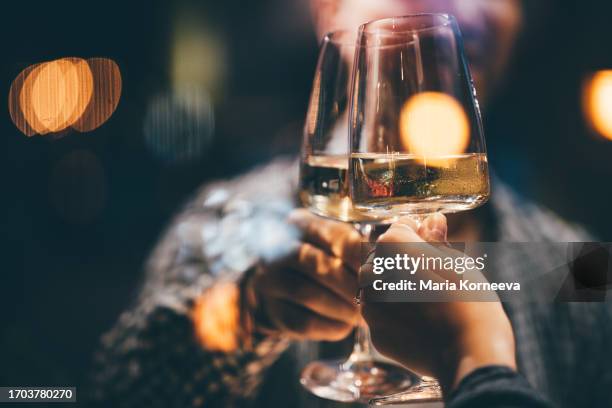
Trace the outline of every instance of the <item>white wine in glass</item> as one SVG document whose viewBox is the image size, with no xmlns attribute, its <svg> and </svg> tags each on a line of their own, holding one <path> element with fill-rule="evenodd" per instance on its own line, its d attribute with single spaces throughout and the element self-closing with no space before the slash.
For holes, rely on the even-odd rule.
<svg viewBox="0 0 612 408">
<path fill-rule="evenodd" d="M 349 163 L 346 155 L 313 155 L 305 158 L 301 164 L 300 175 L 300 199 L 303 205 L 317 215 L 345 222 L 375 222 L 376 218 L 363 212 L 355 211 L 349 193 L 348 167 Z"/>
<path fill-rule="evenodd" d="M 351 154 L 350 160 L 353 194 L 356 204 L 355 212 L 379 218 L 391 218 L 399 213 L 404 214 L 426 214 L 437 211 L 452 212 L 467 210 L 478 207 L 489 198 L 489 181 L 487 155 L 482 153 L 473 153 L 445 156 L 425 157 L 405 154 L 366 153 Z"/>
</svg>

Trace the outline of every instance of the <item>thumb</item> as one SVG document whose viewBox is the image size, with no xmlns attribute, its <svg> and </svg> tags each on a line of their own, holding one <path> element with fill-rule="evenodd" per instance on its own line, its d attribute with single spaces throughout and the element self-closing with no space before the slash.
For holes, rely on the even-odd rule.
<svg viewBox="0 0 612 408">
<path fill-rule="evenodd" d="M 426 241 L 431 242 L 447 242 L 447 234 L 448 230 L 446 217 L 440 213 L 436 213 L 427 217 L 422 223 L 419 227 L 418 232 L 419 236 Z"/>
</svg>

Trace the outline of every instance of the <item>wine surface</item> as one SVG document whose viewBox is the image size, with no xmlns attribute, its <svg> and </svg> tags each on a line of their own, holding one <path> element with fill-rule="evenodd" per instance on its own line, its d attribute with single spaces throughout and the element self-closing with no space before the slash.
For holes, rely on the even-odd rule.
<svg viewBox="0 0 612 408">
<path fill-rule="evenodd" d="M 449 213 L 471 209 L 479 206 L 486 202 L 489 196 L 489 179 L 487 158 L 485 154 L 467 154 L 435 157 L 435 158 L 401 154 L 356 153 L 351 155 L 350 162 L 351 170 L 350 174 L 351 196 L 356 210 L 378 218 L 394 215 L 422 214 L 437 211 Z"/>
<path fill-rule="evenodd" d="M 300 199 L 303 205 L 317 215 L 346 222 L 376 222 L 375 218 L 363 213 L 355 211 L 349 193 L 349 188 L 347 176 L 348 172 L 348 156 L 310 156 L 303 160 L 300 171 Z"/>
</svg>

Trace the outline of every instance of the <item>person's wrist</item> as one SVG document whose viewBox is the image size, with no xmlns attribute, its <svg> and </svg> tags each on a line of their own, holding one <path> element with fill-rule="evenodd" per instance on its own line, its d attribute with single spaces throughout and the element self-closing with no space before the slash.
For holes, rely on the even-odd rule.
<svg viewBox="0 0 612 408">
<path fill-rule="evenodd" d="M 454 367 L 454 372 L 451 376 L 447 376 L 445 387 L 450 391 L 456 387 L 461 381 L 464 378 L 479 368 L 487 366 L 504 366 L 516 371 L 516 363 L 514 337 L 511 328 L 501 328 L 497 330 L 472 330 L 467 332 L 460 340 L 458 346 L 458 352 L 455 358 Z"/>
<path fill-rule="evenodd" d="M 501 324 L 494 328 L 474 321 L 474 326 L 459 333 L 430 365 L 431 373 L 438 381 L 442 388 L 445 395 L 449 395 L 463 379 L 479 368 L 490 366 L 504 366 L 516 372 L 516 363 L 514 337 L 510 324 Z"/>
</svg>

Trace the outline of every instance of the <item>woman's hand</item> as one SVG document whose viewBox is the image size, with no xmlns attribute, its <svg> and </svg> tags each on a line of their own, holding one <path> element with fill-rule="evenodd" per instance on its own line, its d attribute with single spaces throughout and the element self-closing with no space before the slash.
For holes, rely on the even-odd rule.
<svg viewBox="0 0 612 408">
<path fill-rule="evenodd" d="M 304 210 L 295 210 L 290 217 L 290 221 L 302 231 L 302 240 L 296 250 L 288 256 L 271 264 L 261 266 L 248 283 L 247 288 L 250 308 L 255 317 L 254 326 L 265 333 L 279 333 L 294 339 L 323 340 L 330 341 L 341 340 L 349 334 L 360 318 L 354 299 L 358 289 L 357 272 L 359 268 L 359 256 L 361 237 L 357 231 L 348 224 L 328 220 L 315 216 Z"/>
<path fill-rule="evenodd" d="M 423 375 L 428 375 L 437 377 L 446 393 L 458 384 L 461 379 L 478 367 L 489 365 L 503 365 L 516 369 L 514 341 L 513 330 L 500 302 L 459 302 L 367 303 L 363 305 L 363 314 L 371 330 L 373 343 L 380 352 Z M 405 218 L 392 225 L 388 231 L 379 237 L 377 243 L 445 242 L 447 229 L 446 218 L 440 214 L 434 214 L 426 219 L 418 229 L 413 220 Z M 457 256 L 457 250 L 437 247 L 432 250 L 448 252 L 448 256 Z M 437 271 L 424 271 L 433 274 Z M 408 252 L 411 246 L 406 246 Z"/>
</svg>

